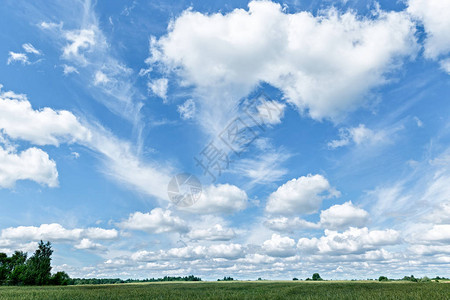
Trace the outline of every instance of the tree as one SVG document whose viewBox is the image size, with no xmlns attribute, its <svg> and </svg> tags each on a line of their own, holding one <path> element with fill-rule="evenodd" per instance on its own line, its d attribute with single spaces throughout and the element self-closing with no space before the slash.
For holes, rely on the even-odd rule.
<svg viewBox="0 0 450 300">
<path fill-rule="evenodd" d="M 41 240 L 39 243 L 38 248 L 33 255 L 27 262 L 27 268 L 25 284 L 32 285 L 44 285 L 49 284 L 51 276 L 51 256 L 53 252 L 50 242 L 45 243 Z"/>
<path fill-rule="evenodd" d="M 389 279 L 385 276 L 380 276 L 378 280 L 381 282 L 382 281 L 388 281 Z"/>
<path fill-rule="evenodd" d="M 295 278 L 291 279 L 294 281 L 298 281 L 298 278 L 293 277 Z"/>
<path fill-rule="evenodd" d="M 69 275 L 65 272 L 61 271 L 63 272 L 58 272 L 53 275 L 50 279 L 50 284 L 55 285 L 67 285 L 70 283 L 70 279 Z"/>
<path fill-rule="evenodd" d="M 26 275 L 26 266 L 25 264 L 27 260 L 27 253 L 25 253 L 21 251 L 15 251 L 13 255 L 9 258 L 9 264 L 8 268 L 9 274 L 8 273 L 7 283 L 12 285 L 23 284 L 24 284 L 25 279 Z"/>
<path fill-rule="evenodd" d="M 3 285 L 5 282 L 10 272 L 9 267 L 9 260 L 8 256 L 4 253 L 0 253 L 0 285 Z"/>
<path fill-rule="evenodd" d="M 319 273 L 314 273 L 312 277 L 312 280 L 315 281 L 319 281 L 324 280 L 320 277 Z"/>
</svg>

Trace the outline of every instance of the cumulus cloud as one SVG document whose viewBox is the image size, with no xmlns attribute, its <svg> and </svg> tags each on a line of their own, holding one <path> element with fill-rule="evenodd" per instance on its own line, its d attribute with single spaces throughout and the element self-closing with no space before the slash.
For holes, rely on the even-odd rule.
<svg viewBox="0 0 450 300">
<path fill-rule="evenodd" d="M 439 244 L 444 243 L 448 244 L 450 241 L 450 224 L 419 224 L 418 226 L 414 226 L 415 232 L 409 236 L 409 240 L 413 243 L 417 244 L 426 243 L 424 244 L 437 243 Z"/>
<path fill-rule="evenodd" d="M 143 250 L 136 252 L 131 255 L 131 259 L 135 261 L 154 261 L 174 259 L 191 260 L 195 260 L 200 259 L 204 260 L 217 258 L 232 259 L 242 258 L 245 254 L 245 250 L 243 246 L 239 244 L 232 244 L 215 244 L 207 246 L 189 246 L 178 248 L 171 248 L 165 251 L 161 250 L 156 252 Z"/>
<path fill-rule="evenodd" d="M 355 228 L 351 227 L 351 228 L 341 233 L 330 230 L 325 230 L 325 235 L 319 238 L 300 238 L 296 246 L 303 252 L 308 253 L 314 253 L 332 255 L 351 254 L 349 253 L 358 254 L 364 253 L 370 250 L 374 250 L 380 246 L 399 244 L 399 232 L 391 229 L 383 230 L 375 230 L 369 231 L 367 227 L 361 228 Z"/>
<path fill-rule="evenodd" d="M 188 120 L 193 118 L 195 114 L 196 110 L 196 106 L 194 101 L 192 100 L 194 99 L 187 99 L 182 105 L 178 105 L 177 108 L 178 113 L 179 111 L 180 117 L 184 120 Z"/>
<path fill-rule="evenodd" d="M 152 93 L 166 101 L 167 97 L 168 83 L 168 79 L 166 78 L 161 78 L 159 79 L 158 79 L 148 82 L 148 88 Z"/>
<path fill-rule="evenodd" d="M 340 140 L 334 140 L 328 143 L 329 148 L 336 148 L 348 145 L 352 142 L 357 145 L 366 144 L 377 145 L 375 144 L 383 143 L 386 139 L 387 132 L 383 131 L 374 131 L 368 128 L 363 124 L 359 124 L 359 127 L 347 128 L 341 128 L 339 131 Z"/>
<path fill-rule="evenodd" d="M 233 229 L 229 228 L 224 228 L 221 224 L 216 224 L 206 228 L 199 228 L 191 230 L 186 236 L 192 240 L 197 240 L 218 241 L 227 241 L 233 239 L 236 235 Z"/>
<path fill-rule="evenodd" d="M 60 142 L 90 141 L 91 133 L 86 127 L 82 126 L 76 116 L 70 112 L 65 110 L 61 110 L 57 111 L 47 107 L 40 110 L 34 110 L 25 95 L 19 95 L 9 91 L 5 92 L 0 90 L 0 129 L 8 136 L 14 139 L 19 139 L 31 142 L 37 145 L 53 145 L 58 146 Z"/>
<path fill-rule="evenodd" d="M 58 187 L 58 173 L 55 162 L 49 158 L 48 154 L 40 149 L 35 148 L 33 147 L 18 153 L 5 149 L 0 144 L 0 188 L 12 188 L 17 181 L 22 180 L 31 180 L 50 187 Z"/>
<path fill-rule="evenodd" d="M 340 205 L 335 205 L 325 210 L 320 213 L 320 223 L 322 227 L 329 229 L 344 229 L 350 227 L 362 227 L 366 225 L 368 221 L 369 217 L 368 212 L 364 210 L 353 205 L 351 201 L 350 201 Z"/>
<path fill-rule="evenodd" d="M 167 257 L 171 257 L 187 259 L 194 259 L 217 258 L 234 259 L 243 256 L 244 252 L 243 247 L 239 244 L 214 244 L 216 245 L 204 246 L 189 246 L 181 248 L 172 248 L 167 251 Z"/>
<path fill-rule="evenodd" d="M 293 218 L 282 217 L 278 218 L 269 219 L 264 222 L 264 225 L 270 229 L 275 231 L 286 232 L 293 232 L 298 230 L 311 229 L 316 229 L 320 228 L 320 224 L 309 222 L 298 217 Z"/>
<path fill-rule="evenodd" d="M 97 85 L 103 84 L 107 84 L 110 80 L 107 76 L 106 74 L 101 71 L 97 71 L 95 74 L 94 79 L 94 84 Z"/>
<path fill-rule="evenodd" d="M 106 247 L 98 243 L 96 243 L 86 238 L 84 238 L 77 244 L 74 247 L 79 250 L 106 250 Z"/>
<path fill-rule="evenodd" d="M 327 179 L 321 175 L 313 175 L 309 174 L 309 175 L 290 180 L 281 186 L 269 196 L 266 207 L 266 211 L 272 214 L 281 214 L 285 215 L 300 214 L 308 214 L 316 212 L 319 209 L 323 199 L 339 196 L 340 193 L 331 187 Z"/>
<path fill-rule="evenodd" d="M 78 70 L 73 66 L 68 65 L 64 64 L 62 65 L 63 67 L 63 74 L 66 75 L 73 73 L 75 73 L 79 74 Z"/>
<path fill-rule="evenodd" d="M 87 60 L 85 56 L 84 57 L 84 52 L 92 51 L 92 49 L 99 41 L 102 42 L 101 37 L 97 36 L 98 27 L 93 26 L 92 27 L 78 30 L 74 30 L 65 32 L 65 37 L 68 43 L 64 46 L 63 51 L 63 58 L 67 60 L 74 60 L 83 65 L 87 65 Z"/>
<path fill-rule="evenodd" d="M 293 256 L 296 250 L 295 247 L 295 241 L 288 237 L 283 237 L 277 234 L 273 234 L 270 240 L 267 240 L 263 243 L 262 248 L 265 253 L 270 256 L 277 257 L 286 257 Z"/>
<path fill-rule="evenodd" d="M 118 231 L 114 229 L 90 228 L 85 229 L 79 228 L 71 229 L 67 229 L 61 225 L 56 223 L 50 224 L 43 224 L 38 227 L 34 226 L 23 226 L 6 228 L 1 231 L 1 237 L 5 239 L 18 240 L 28 240 L 37 241 L 41 240 L 62 241 L 76 241 L 83 238 L 108 240 L 118 238 Z"/>
<path fill-rule="evenodd" d="M 427 35 L 425 41 L 425 49 L 424 53 L 425 57 L 432 59 L 437 59 L 441 56 L 446 55 L 450 52 L 450 4 L 448 1 L 436 0 L 409 0 L 406 5 L 408 5 L 407 12 L 424 24 L 425 31 Z"/>
<path fill-rule="evenodd" d="M 236 104 L 238 100 L 247 95 L 261 82 L 266 82 L 281 90 L 289 103 L 306 112 L 314 119 L 336 118 L 361 104 L 370 90 L 385 83 L 388 75 L 404 58 L 414 56 L 417 50 L 414 24 L 405 12 L 386 12 L 379 10 L 374 12 L 374 17 L 361 17 L 350 11 L 342 13 L 333 8 L 321 10 L 317 16 L 305 11 L 292 14 L 285 13 L 279 4 L 268 1 L 250 1 L 248 10 L 236 9 L 228 13 L 205 14 L 191 10 L 186 10 L 170 24 L 166 35 L 152 40 L 148 64 L 161 65 L 178 73 L 185 85 L 193 85 L 201 103 L 199 117 L 205 128 L 222 127 L 222 115 Z"/>
<path fill-rule="evenodd" d="M 155 208 L 149 213 L 145 213 L 137 212 L 130 214 L 128 219 L 118 224 L 118 226 L 124 229 L 137 230 L 145 231 L 145 232 L 158 234 L 168 232 L 187 232 L 188 228 L 185 222 L 177 216 L 173 216 L 171 210 L 164 210 L 160 208 Z"/>
<path fill-rule="evenodd" d="M 258 114 L 259 118 L 265 122 L 265 123 L 272 124 L 272 125 L 281 123 L 281 120 L 284 115 L 284 111 L 286 107 L 286 104 L 277 101 L 271 100 L 267 100 L 269 101 L 263 101 L 256 107 Z"/>
<path fill-rule="evenodd" d="M 247 205 L 248 197 L 245 191 L 242 190 L 236 186 L 228 184 L 219 184 L 217 185 L 210 185 L 204 189 L 198 201 L 189 207 L 179 207 L 179 209 L 189 212 L 201 214 L 210 214 L 221 213 L 230 214 L 245 209 Z"/>
</svg>

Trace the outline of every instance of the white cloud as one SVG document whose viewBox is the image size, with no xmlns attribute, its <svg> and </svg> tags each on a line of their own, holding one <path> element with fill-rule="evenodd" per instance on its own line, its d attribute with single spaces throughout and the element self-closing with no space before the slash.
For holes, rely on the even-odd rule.
<svg viewBox="0 0 450 300">
<path fill-rule="evenodd" d="M 187 99 L 182 105 L 178 105 L 177 108 L 178 113 L 179 111 L 180 117 L 184 120 L 188 120 L 193 118 L 195 114 L 196 110 L 196 106 L 194 101 L 192 100 L 194 99 Z"/>
<path fill-rule="evenodd" d="M 6 239 L 17 240 L 28 240 L 37 241 L 41 240 L 60 241 L 77 241 L 83 238 L 96 239 L 101 239 L 105 240 L 110 239 L 114 239 L 118 237 L 118 232 L 114 229 L 91 228 L 85 229 L 79 228 L 71 229 L 67 229 L 56 223 L 50 224 L 43 224 L 38 227 L 32 226 L 23 226 L 6 228 L 1 231 L 1 237 Z"/>
<path fill-rule="evenodd" d="M 234 259 L 240 257 L 244 254 L 244 251 L 243 247 L 239 244 L 219 244 L 217 245 L 211 245 L 208 250 L 208 255 L 211 257 L 217 258 L 221 258 Z"/>
<path fill-rule="evenodd" d="M 247 205 L 248 196 L 247 196 L 246 192 L 233 185 L 227 184 L 219 184 L 217 185 L 210 185 L 204 189 L 198 201 L 189 207 L 177 207 L 181 210 L 194 213 L 203 214 L 225 213 L 227 214 L 236 212 L 245 209 Z"/>
<path fill-rule="evenodd" d="M 277 234 L 273 234 L 270 240 L 265 241 L 262 246 L 263 251 L 270 256 L 277 257 L 287 257 L 295 255 L 295 241 L 288 237 L 283 237 Z"/>
<path fill-rule="evenodd" d="M 86 238 L 84 238 L 77 244 L 74 247 L 79 250 L 106 250 L 106 248 L 102 245 L 98 243 L 93 242 L 90 240 Z"/>
<path fill-rule="evenodd" d="M 164 100 L 168 99 L 167 98 L 168 83 L 168 79 L 164 78 L 159 78 L 161 79 L 158 79 L 148 82 L 148 88 L 151 92 Z"/>
<path fill-rule="evenodd" d="M 167 35 L 151 42 L 151 55 L 147 62 L 155 65 L 162 64 L 166 69 L 175 70 L 185 84 L 194 86 L 200 101 L 199 117 L 205 129 L 214 128 L 221 129 L 228 117 L 222 118 L 241 98 L 246 96 L 262 81 L 281 89 L 286 99 L 301 111 L 307 111 L 313 119 L 336 118 L 361 104 L 370 90 L 385 83 L 388 75 L 405 57 L 414 56 L 417 50 L 414 24 L 406 13 L 376 11 L 374 17 L 361 17 L 350 11 L 342 14 L 333 8 L 321 10 L 317 17 L 306 11 L 290 14 L 283 12 L 281 5 L 268 1 L 251 1 L 248 10 L 236 9 L 228 13 L 204 14 L 189 9 L 184 12 L 169 25 Z"/>
<path fill-rule="evenodd" d="M 364 253 L 370 250 L 374 250 L 379 246 L 394 245 L 399 243 L 399 232 L 391 229 L 383 230 L 375 230 L 369 231 L 367 227 L 361 228 L 355 228 L 351 227 L 351 228 L 341 233 L 330 230 L 325 230 L 325 235 L 319 238 L 300 238 L 296 246 L 302 251 L 306 253 L 314 253 L 332 255 L 338 255 L 354 253 L 357 254 Z"/>
<path fill-rule="evenodd" d="M 171 248 L 162 256 L 186 259 L 194 259 L 217 258 L 234 259 L 244 256 L 244 251 L 243 247 L 239 244 L 214 244 L 216 245 L 204 246 L 189 246 L 181 248 Z"/>
<path fill-rule="evenodd" d="M 166 186 L 170 179 L 169 174 L 172 169 L 168 166 L 159 166 L 154 163 L 143 161 L 135 152 L 130 143 L 119 139 L 103 128 L 98 125 L 94 126 L 82 124 L 78 118 L 70 112 L 64 110 L 56 111 L 50 108 L 44 108 L 40 110 L 34 110 L 25 95 L 19 95 L 10 91 L 6 92 L 0 91 L 0 128 L 3 134 L 13 139 L 25 140 L 37 145 L 58 145 L 64 142 L 72 143 L 76 142 L 102 154 L 101 159 L 105 162 L 103 172 L 124 184 L 146 194 L 158 197 L 160 199 L 167 199 Z"/>
<path fill-rule="evenodd" d="M 16 53 L 11 51 L 10 50 L 9 55 L 7 62 L 8 65 L 15 62 L 20 62 L 25 65 L 30 63 L 26 54 L 24 53 Z"/>
<path fill-rule="evenodd" d="M 413 18 L 418 20 L 424 25 L 424 29 L 426 33 L 426 38 L 424 42 L 424 57 L 435 60 L 439 60 L 442 69 L 450 75 L 450 57 L 448 56 L 450 53 L 450 2 L 443 0 L 409 0 L 408 5 L 407 12 L 411 14 Z"/>
<path fill-rule="evenodd" d="M 450 74 L 450 58 L 446 58 L 448 59 L 444 59 L 440 61 L 442 69 L 449 74 Z"/>
<path fill-rule="evenodd" d="M 62 65 L 63 67 L 63 74 L 66 75 L 67 75 L 71 73 L 75 73 L 79 74 L 78 70 L 74 67 L 69 65 L 64 64 Z"/>
<path fill-rule="evenodd" d="M 299 217 L 291 218 L 283 217 L 277 218 L 269 219 L 264 222 L 264 225 L 270 229 L 275 231 L 286 232 L 292 232 L 300 230 L 309 229 L 316 229 L 320 228 L 320 224 L 318 224 L 301 219 Z"/>
<path fill-rule="evenodd" d="M 189 246 L 177 248 L 172 248 L 165 250 L 161 250 L 157 252 L 143 250 L 133 253 L 130 258 L 135 261 L 143 262 L 147 261 L 149 262 L 165 260 L 176 259 L 186 260 L 191 261 L 200 259 L 204 260 L 213 259 L 229 259 L 231 260 L 243 257 L 245 253 L 244 248 L 239 244 L 215 244 L 207 246 L 197 245 L 199 246 Z"/>
<path fill-rule="evenodd" d="M 90 239 L 99 240 L 105 240 L 114 239 L 118 237 L 118 233 L 117 230 L 113 229 L 106 229 L 95 227 L 91 228 L 88 228 L 84 230 L 83 231 L 83 236 L 84 236 Z"/>
<path fill-rule="evenodd" d="M 41 51 L 37 50 L 31 43 L 26 43 L 22 45 L 23 49 L 28 53 L 39 55 L 42 55 Z"/>
<path fill-rule="evenodd" d="M 91 133 L 88 129 L 81 125 L 78 119 L 71 112 L 63 110 L 57 111 L 50 108 L 44 108 L 40 110 L 34 110 L 25 95 L 18 95 L 10 91 L 6 92 L 0 91 L 0 129 L 2 129 L 3 133 L 14 139 L 20 139 L 32 142 L 37 145 L 59 145 L 60 142 L 66 142 L 87 141 L 91 138 Z"/>
<path fill-rule="evenodd" d="M 255 253 L 256 254 L 248 254 L 242 259 L 241 260 L 245 265 L 252 264 L 258 265 L 263 264 L 270 264 L 274 262 L 275 262 L 275 258 L 267 255 Z"/>
<path fill-rule="evenodd" d="M 233 239 L 236 235 L 233 229 L 229 228 L 224 228 L 221 224 L 210 225 L 209 228 L 197 228 L 190 231 L 187 236 L 192 240 L 197 240 L 218 241 L 227 241 Z"/>
<path fill-rule="evenodd" d="M 93 47 L 99 42 L 100 37 L 96 36 L 97 29 L 94 25 L 92 27 L 84 29 L 68 31 L 65 33 L 65 37 L 68 42 L 63 49 L 63 58 L 67 60 L 74 60 L 78 63 L 85 66 L 88 62 L 84 55 L 84 52 L 92 51 Z"/>
<path fill-rule="evenodd" d="M 173 216 L 171 210 L 164 210 L 160 208 L 155 208 L 149 213 L 145 213 L 137 212 L 130 214 L 129 219 L 118 224 L 121 228 L 133 230 L 140 230 L 145 231 L 149 233 L 156 233 L 156 234 L 168 232 L 186 232 L 188 228 L 185 222 L 177 216 Z"/>
<path fill-rule="evenodd" d="M 368 212 L 364 210 L 353 205 L 351 201 L 350 201 L 340 205 L 336 205 L 332 206 L 326 210 L 322 211 L 320 215 L 320 223 L 322 227 L 329 229 L 344 229 L 350 227 L 362 227 L 366 225 L 368 221 L 369 217 Z"/>
<path fill-rule="evenodd" d="M 50 187 L 54 187 L 58 186 L 58 173 L 55 162 L 49 158 L 47 153 L 39 149 L 33 147 L 25 150 L 19 153 L 9 151 L 8 149 L 4 149 L 0 144 L 0 188 L 12 188 L 17 180 L 31 180 Z"/>
<path fill-rule="evenodd" d="M 338 196 L 341 194 L 329 185 L 329 181 L 321 175 L 313 175 L 309 174 L 308 176 L 303 176 L 296 179 L 295 178 L 285 183 L 269 196 L 266 207 L 266 211 L 273 214 L 282 214 L 286 215 L 295 214 L 307 214 L 316 212 L 319 209 L 323 199 Z"/>
<path fill-rule="evenodd" d="M 432 222 L 436 224 L 443 224 L 445 223 L 450 224 L 450 203 L 447 202 L 443 202 L 438 204 L 436 208 L 430 213 L 423 218 L 427 221 Z"/>
<path fill-rule="evenodd" d="M 367 128 L 364 124 L 359 124 L 359 127 L 347 128 L 341 128 L 339 131 L 340 140 L 334 140 L 328 143 L 329 148 L 336 148 L 348 145 L 352 142 L 357 145 L 366 144 L 375 145 L 380 144 L 385 142 L 387 133 L 384 131 L 380 131 L 376 132 L 372 130 Z"/>
<path fill-rule="evenodd" d="M 57 29 L 61 29 L 63 25 L 63 23 L 59 23 L 59 24 L 51 22 L 44 22 L 46 21 L 42 22 L 38 25 L 43 29 L 50 30 Z"/>
<path fill-rule="evenodd" d="M 450 224 L 435 224 L 431 226 L 424 224 L 419 224 L 413 228 L 417 231 L 415 231 L 410 238 L 411 242 L 420 244 L 421 243 L 444 243 L 448 244 L 450 241 Z"/>
<path fill-rule="evenodd" d="M 256 108 L 259 116 L 263 121 L 264 119 L 264 123 L 272 124 L 272 125 L 281 123 L 281 120 L 284 115 L 284 111 L 286 107 L 286 104 L 282 103 L 273 100 L 270 100 L 266 101 L 262 101 Z"/>
<path fill-rule="evenodd" d="M 94 84 L 97 85 L 103 84 L 107 84 L 110 80 L 107 76 L 106 74 L 101 71 L 97 71 L 95 74 L 94 80 Z"/>
<path fill-rule="evenodd" d="M 423 23 L 427 36 L 425 40 L 425 57 L 433 59 L 437 59 L 442 55 L 447 55 L 450 51 L 450 2 L 445 0 L 409 0 L 407 11 L 414 17 L 418 19 Z"/>
</svg>

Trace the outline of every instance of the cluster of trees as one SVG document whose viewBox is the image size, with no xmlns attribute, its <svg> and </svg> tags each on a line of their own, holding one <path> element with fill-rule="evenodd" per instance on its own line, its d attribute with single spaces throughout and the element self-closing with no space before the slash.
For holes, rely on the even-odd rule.
<svg viewBox="0 0 450 300">
<path fill-rule="evenodd" d="M 15 251 L 13 255 L 9 257 L 4 253 L 0 253 L 0 285 L 67 285 L 70 279 L 66 272 L 58 272 L 52 275 L 51 272 L 51 256 L 53 252 L 50 241 L 46 243 L 39 241 L 38 248 L 31 257 L 27 258 L 28 254 L 21 251 Z"/>
<path fill-rule="evenodd" d="M 229 277 L 224 276 L 223 279 L 219 279 L 216 281 L 234 281 L 234 278 L 227 276 Z"/>
<path fill-rule="evenodd" d="M 315 273 L 312 275 L 312 279 L 310 278 L 306 278 L 306 281 L 312 280 L 313 281 L 321 281 L 323 280 L 319 274 L 320 273 Z"/>
</svg>

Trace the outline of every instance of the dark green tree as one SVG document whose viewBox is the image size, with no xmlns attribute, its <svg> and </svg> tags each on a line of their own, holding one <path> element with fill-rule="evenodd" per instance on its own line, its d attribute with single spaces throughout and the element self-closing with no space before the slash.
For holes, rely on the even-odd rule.
<svg viewBox="0 0 450 300">
<path fill-rule="evenodd" d="M 0 285 L 2 285 L 5 283 L 8 276 L 10 272 L 9 267 L 9 260 L 8 256 L 4 253 L 0 253 Z"/>
<path fill-rule="evenodd" d="M 51 273 L 51 256 L 53 252 L 50 242 L 45 243 L 41 240 L 39 243 L 38 248 L 33 255 L 28 259 L 27 264 L 26 277 L 25 284 L 30 285 L 45 285 L 50 283 Z"/>
<path fill-rule="evenodd" d="M 7 279 L 7 283 L 12 285 L 25 284 L 26 274 L 26 269 L 27 253 L 25 253 L 21 251 L 15 251 L 13 255 L 9 258 L 9 264 L 8 268 L 9 274 Z"/>
<path fill-rule="evenodd" d="M 312 277 L 313 282 L 314 281 L 318 281 L 322 280 L 322 279 L 319 274 L 320 273 L 314 273 Z"/>
<path fill-rule="evenodd" d="M 70 278 L 69 276 L 66 272 L 62 271 L 63 272 L 58 272 L 53 275 L 50 280 L 50 284 L 55 285 L 68 285 L 70 282 Z"/>
</svg>

